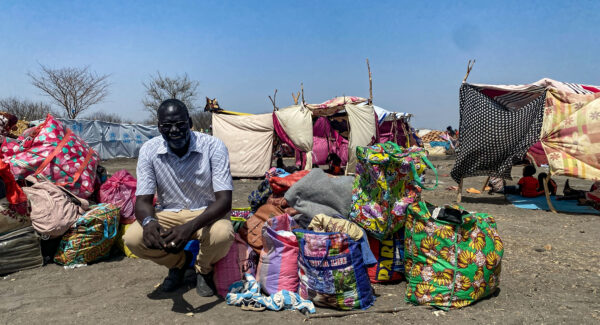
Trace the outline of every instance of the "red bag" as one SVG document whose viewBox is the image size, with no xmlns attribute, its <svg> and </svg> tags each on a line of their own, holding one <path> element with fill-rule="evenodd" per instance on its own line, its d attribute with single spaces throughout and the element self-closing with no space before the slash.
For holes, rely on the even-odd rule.
<svg viewBox="0 0 600 325">
<path fill-rule="evenodd" d="M 294 173 L 285 177 L 270 177 L 269 182 L 274 194 L 283 194 L 294 184 L 309 173 L 310 173 L 310 170 L 303 170 Z"/>
<path fill-rule="evenodd" d="M 101 203 L 110 203 L 114 204 L 120 208 L 120 224 L 128 224 L 132 223 L 136 220 L 135 215 L 135 206 L 136 196 L 135 196 L 137 181 L 127 170 L 123 169 L 114 173 L 106 182 L 101 185 L 99 193 L 99 199 Z"/>
<path fill-rule="evenodd" d="M 401 230 L 391 235 L 387 238 L 381 241 L 370 236 L 368 236 L 369 245 L 377 261 L 375 265 L 368 267 L 368 275 L 371 283 L 377 283 L 396 282 L 404 279 L 404 228 L 401 228 Z"/>
<path fill-rule="evenodd" d="M 20 180 L 30 175 L 43 175 L 52 182 L 65 188 L 77 196 L 86 199 L 94 192 L 94 184 L 96 176 L 96 170 L 99 160 L 97 153 L 82 139 L 65 126 L 49 114 L 45 121 L 36 127 L 27 130 L 15 141 L 5 140 L 1 148 L 3 160 L 11 165 L 11 169 L 16 179 Z"/>
</svg>

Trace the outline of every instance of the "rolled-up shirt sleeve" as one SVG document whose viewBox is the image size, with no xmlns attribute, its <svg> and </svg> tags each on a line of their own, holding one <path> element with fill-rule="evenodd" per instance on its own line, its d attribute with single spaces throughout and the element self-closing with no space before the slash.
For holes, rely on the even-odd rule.
<svg viewBox="0 0 600 325">
<path fill-rule="evenodd" d="M 136 171 L 137 175 L 137 181 L 136 196 L 145 195 L 154 195 L 156 191 L 156 177 L 152 160 L 152 156 L 150 158 L 149 147 L 144 144 L 140 150 L 137 165 Z"/>
<path fill-rule="evenodd" d="M 233 191 L 233 183 L 231 174 L 230 169 L 230 162 L 229 158 L 228 151 L 224 143 L 220 140 L 215 138 L 215 142 L 213 147 L 212 154 L 210 159 L 211 165 L 212 178 L 213 190 L 215 192 L 229 190 Z"/>
</svg>

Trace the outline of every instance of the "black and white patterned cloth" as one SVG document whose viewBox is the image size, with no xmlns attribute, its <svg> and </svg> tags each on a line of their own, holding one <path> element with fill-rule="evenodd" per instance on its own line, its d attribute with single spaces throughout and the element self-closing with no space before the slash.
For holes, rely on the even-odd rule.
<svg viewBox="0 0 600 325">
<path fill-rule="evenodd" d="M 530 147 L 539 140 L 543 119 L 543 112 L 545 100 L 545 92 L 521 108 L 510 110 L 493 99 L 481 93 L 474 87 L 468 84 L 462 84 L 460 91 L 460 104 L 459 147 L 455 164 L 451 172 L 451 177 L 457 182 L 466 177 L 477 176 L 493 176 L 511 180 L 510 172 L 514 163 L 521 161 Z"/>
</svg>

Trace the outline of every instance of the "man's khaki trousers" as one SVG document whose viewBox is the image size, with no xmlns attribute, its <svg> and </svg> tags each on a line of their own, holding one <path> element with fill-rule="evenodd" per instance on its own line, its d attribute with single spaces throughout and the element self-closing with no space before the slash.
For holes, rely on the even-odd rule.
<svg viewBox="0 0 600 325">
<path fill-rule="evenodd" d="M 200 247 L 196 262 L 195 268 L 197 273 L 206 274 L 211 272 L 215 263 L 227 254 L 234 240 L 234 233 L 231 221 L 227 218 L 218 220 L 212 224 L 204 227 L 195 232 L 190 240 L 197 239 L 200 243 Z M 156 249 L 150 249 L 145 246 L 143 242 L 143 229 L 139 222 L 135 221 L 127 230 L 123 238 L 125 244 L 134 254 L 140 258 L 150 260 L 158 264 L 163 265 L 170 269 L 183 267 L 185 262 L 185 253 L 182 251 L 176 254 L 170 254 L 162 250 Z M 185 223 L 193 219 L 200 214 L 203 210 L 182 210 L 178 212 L 168 211 L 162 211 L 155 213 L 159 223 L 163 228 L 168 229 Z"/>
</svg>

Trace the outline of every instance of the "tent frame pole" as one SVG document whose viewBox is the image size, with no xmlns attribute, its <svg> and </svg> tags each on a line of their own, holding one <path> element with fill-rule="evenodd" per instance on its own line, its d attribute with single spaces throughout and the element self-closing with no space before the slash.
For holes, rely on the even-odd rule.
<svg viewBox="0 0 600 325">
<path fill-rule="evenodd" d="M 484 192 L 486 188 L 487 184 L 488 185 L 490 178 L 490 177 L 489 175 L 483 185 L 481 192 Z"/>
<path fill-rule="evenodd" d="M 551 176 L 547 175 L 544 180 L 544 184 L 543 185 L 544 189 L 544 193 L 547 201 L 548 206 L 553 213 L 557 213 L 556 209 L 553 206 L 551 202 L 550 194 L 548 186 L 548 182 Z"/>
</svg>

